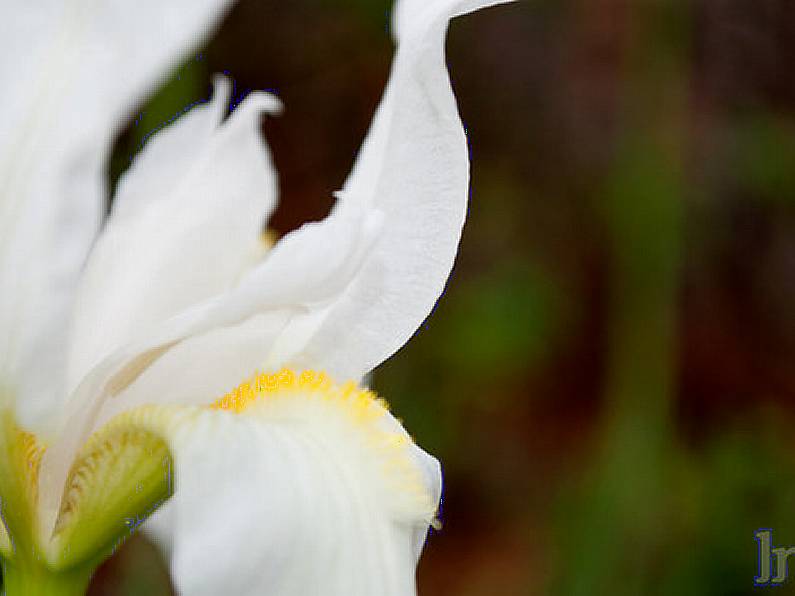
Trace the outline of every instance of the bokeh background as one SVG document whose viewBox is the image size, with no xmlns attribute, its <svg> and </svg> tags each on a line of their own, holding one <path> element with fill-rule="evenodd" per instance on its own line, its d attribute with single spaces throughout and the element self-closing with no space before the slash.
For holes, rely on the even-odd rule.
<svg viewBox="0 0 795 596">
<path fill-rule="evenodd" d="M 448 40 L 449 67 L 472 150 L 472 199 L 457 265 L 438 307 L 409 344 L 375 372 L 373 383 L 423 447 L 443 461 L 446 483 L 441 531 L 432 533 L 418 571 L 420 596 L 605 595 L 758 595 L 755 529 L 772 527 L 777 545 L 795 546 L 795 151 L 795 3 L 790 0 L 527 0 L 454 20 Z M 117 143 L 111 177 L 118 177 L 147 136 L 192 103 L 209 97 L 211 73 L 227 72 L 234 80 L 237 101 L 252 89 L 273 89 L 287 104 L 284 115 L 263 124 L 280 174 L 282 202 L 271 226 L 282 233 L 326 214 L 353 161 L 387 77 L 391 54 L 387 0 L 241 0 L 206 47 L 142 108 Z M 98 572 L 92 595 L 170 595 L 166 566 L 152 545 L 135 536 Z M 795 593 L 795 577 L 777 593 Z"/>
</svg>

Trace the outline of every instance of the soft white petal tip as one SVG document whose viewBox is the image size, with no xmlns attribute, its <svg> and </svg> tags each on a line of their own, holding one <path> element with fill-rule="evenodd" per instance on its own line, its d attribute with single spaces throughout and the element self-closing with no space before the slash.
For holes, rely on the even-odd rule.
<svg viewBox="0 0 795 596">
<path fill-rule="evenodd" d="M 212 79 L 213 93 L 213 97 L 217 99 L 225 98 L 227 104 L 231 96 L 232 84 L 228 76 L 215 73 Z"/>
<path fill-rule="evenodd" d="M 212 81 L 213 91 L 209 104 L 212 106 L 212 110 L 215 114 L 218 124 L 224 119 L 230 102 L 232 91 L 232 84 L 228 77 L 223 75 L 215 74 Z"/>
<path fill-rule="evenodd" d="M 284 106 L 281 100 L 275 94 L 265 91 L 257 90 L 249 93 L 234 111 L 248 111 L 273 115 L 278 115 L 283 112 Z M 213 75 L 212 83 L 213 85 L 213 101 L 223 105 L 228 106 L 232 95 L 233 88 L 232 81 L 227 75 L 217 73 Z"/>
<path fill-rule="evenodd" d="M 249 111 L 263 114 L 278 115 L 282 113 L 284 108 L 282 101 L 275 95 L 269 92 L 257 90 L 248 94 L 237 110 Z"/>
</svg>

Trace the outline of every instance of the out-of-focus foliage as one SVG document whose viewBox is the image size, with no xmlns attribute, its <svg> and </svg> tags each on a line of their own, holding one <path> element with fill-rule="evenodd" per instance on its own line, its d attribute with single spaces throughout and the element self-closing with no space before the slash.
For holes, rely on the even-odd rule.
<svg viewBox="0 0 795 596">
<path fill-rule="evenodd" d="M 373 382 L 424 447 L 439 457 L 445 466 L 444 528 L 432 535 L 419 569 L 420 595 L 736 595 L 756 593 L 756 528 L 773 527 L 776 545 L 795 545 L 795 336 L 795 5 L 787 0 L 634 2 L 626 0 L 569 0 L 516 3 L 460 19 L 450 26 L 449 64 L 472 149 L 472 203 L 456 269 L 435 312 L 407 347 L 377 371 Z M 189 61 L 131 124 L 118 143 L 112 177 L 122 171 L 147 134 L 208 93 L 211 72 L 229 72 L 238 98 L 251 88 L 273 89 L 286 103 L 285 115 L 264 125 L 281 175 L 282 203 L 272 223 L 281 233 L 326 213 L 352 162 L 386 79 L 391 53 L 386 2 L 367 0 L 295 0 L 288 3 L 242 0 L 200 58 Z M 101 570 L 94 594 L 168 594 L 164 565 L 143 541 L 135 539 Z M 794 578 L 778 592 L 793 593 Z"/>
</svg>

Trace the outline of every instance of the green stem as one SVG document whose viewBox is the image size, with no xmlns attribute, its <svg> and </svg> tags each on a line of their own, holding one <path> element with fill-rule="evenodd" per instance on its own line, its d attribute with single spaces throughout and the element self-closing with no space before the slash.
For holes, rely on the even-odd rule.
<svg viewBox="0 0 795 596">
<path fill-rule="evenodd" d="M 20 565 L 3 560 L 2 566 L 3 576 L 3 596 L 84 596 L 94 571 L 94 567 L 77 567 L 66 571 L 56 572 L 39 565 L 32 564 Z"/>
</svg>

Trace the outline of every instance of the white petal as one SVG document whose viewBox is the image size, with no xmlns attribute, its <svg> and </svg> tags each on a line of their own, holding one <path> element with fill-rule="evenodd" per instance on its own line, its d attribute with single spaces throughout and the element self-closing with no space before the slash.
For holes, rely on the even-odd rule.
<svg viewBox="0 0 795 596">
<path fill-rule="evenodd" d="M 106 2 L 8 0 L 0 3 L 0 77 L 5 83 L 0 103 L 0 253 L 0 375 L 19 397 L 19 413 L 28 427 L 57 410 L 64 361 L 66 320 L 79 272 L 102 217 L 106 164 L 111 142 L 125 115 L 193 46 L 201 42 L 227 6 L 229 0 Z"/>
<path fill-rule="evenodd" d="M 437 504 L 441 480 L 437 462 L 408 441 L 404 431 L 387 413 L 384 421 L 362 423 L 326 399 L 294 397 L 277 398 L 265 406 L 239 414 L 202 410 L 167 430 L 175 464 L 175 494 L 167 508 L 173 524 L 171 568 L 176 587 L 183 596 L 218 594 L 288 596 L 391 596 L 415 594 L 415 566 L 429 521 Z M 402 442 L 398 452 L 388 446 L 395 437 Z"/>
<path fill-rule="evenodd" d="M 194 109 L 153 137 L 120 184 L 118 204 L 90 257 L 78 294 L 69 366 L 69 389 L 73 390 L 90 369 L 115 350 L 156 329 L 160 323 L 187 308 L 229 290 L 266 249 L 262 237 L 263 223 L 276 204 L 277 183 L 269 152 L 262 139 L 259 126 L 262 112 L 279 110 L 278 100 L 267 94 L 251 93 L 223 124 L 219 123 L 228 103 L 228 84 L 223 83 L 212 104 Z"/>
<path fill-rule="evenodd" d="M 173 550 L 174 511 L 169 500 L 160 506 L 145 522 L 141 527 L 145 535 L 159 550 L 163 560 L 171 561 Z"/>
<path fill-rule="evenodd" d="M 399 45 L 388 86 L 369 134 L 352 173 L 343 190 L 335 210 L 324 225 L 332 225 L 340 211 L 351 209 L 376 209 L 383 213 L 384 223 L 377 240 L 355 276 L 337 296 L 314 315 L 311 333 L 306 333 L 304 321 L 295 322 L 305 336 L 305 345 L 296 347 L 288 359 L 294 366 L 319 368 L 341 377 L 360 378 L 402 346 L 428 315 L 442 291 L 453 264 L 467 208 L 468 184 L 468 156 L 465 136 L 457 111 L 444 60 L 444 37 L 449 17 L 498 2 L 493 1 L 425 0 L 396 6 Z M 314 249 L 321 252 L 326 248 L 320 245 Z M 288 327 L 286 337 L 295 331 Z"/>
</svg>

